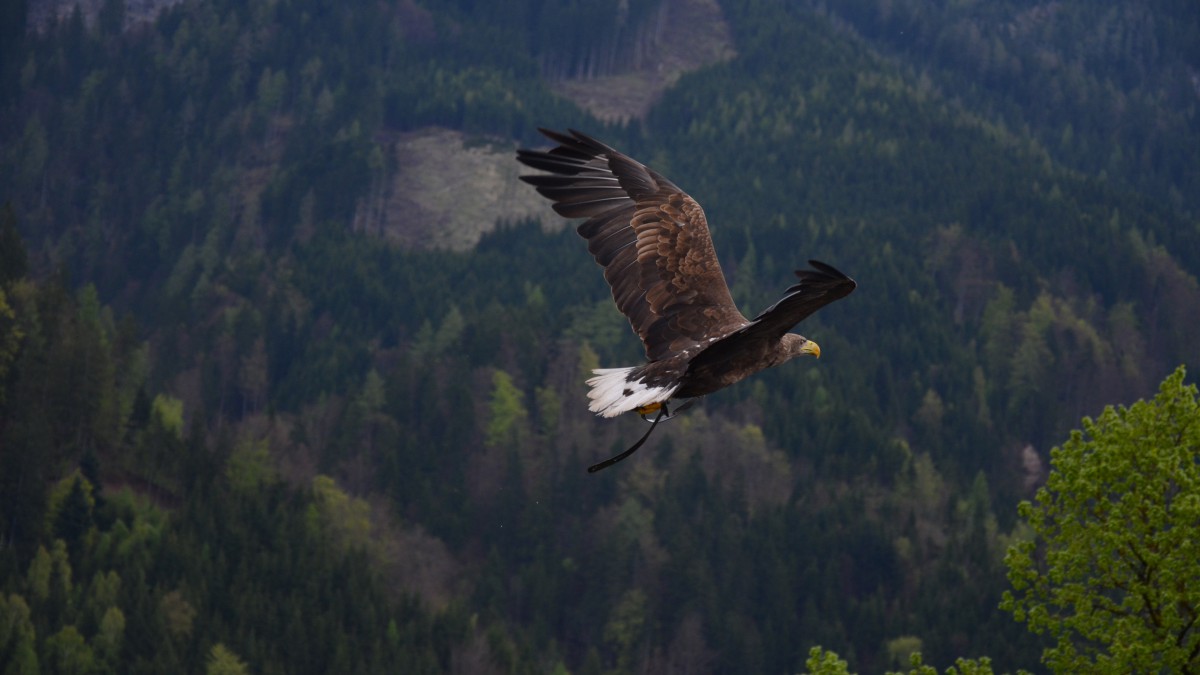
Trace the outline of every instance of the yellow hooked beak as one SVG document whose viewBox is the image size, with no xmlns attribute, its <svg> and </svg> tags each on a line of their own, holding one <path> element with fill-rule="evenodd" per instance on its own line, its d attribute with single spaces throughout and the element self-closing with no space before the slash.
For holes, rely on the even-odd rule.
<svg viewBox="0 0 1200 675">
<path fill-rule="evenodd" d="M 815 356 L 816 358 L 820 358 L 821 351 L 819 345 L 813 341 L 809 340 L 801 347 L 800 352 L 803 354 L 807 354 Z"/>
</svg>

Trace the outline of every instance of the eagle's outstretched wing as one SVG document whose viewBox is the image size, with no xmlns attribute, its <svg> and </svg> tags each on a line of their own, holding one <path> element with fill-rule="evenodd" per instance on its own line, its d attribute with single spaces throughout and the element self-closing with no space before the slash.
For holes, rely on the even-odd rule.
<svg viewBox="0 0 1200 675">
<path fill-rule="evenodd" d="M 832 266 L 816 260 L 808 260 L 811 269 L 794 271 L 800 281 L 786 290 L 784 296 L 771 306 L 759 314 L 743 332 L 758 333 L 778 338 L 804 319 L 823 307 L 850 294 L 857 286 L 856 282 Z"/>
<path fill-rule="evenodd" d="M 540 128 L 540 132 L 559 144 L 549 151 L 518 150 L 520 162 L 551 174 L 520 177 L 554 202 L 553 209 L 567 218 L 587 218 L 577 229 L 597 262 L 602 266 L 617 305 L 643 342 L 648 360 L 655 361 L 698 350 L 749 324 L 736 308 L 717 259 L 703 210 L 694 200 L 666 178 L 633 159 L 574 129 L 568 135 Z"/>
</svg>

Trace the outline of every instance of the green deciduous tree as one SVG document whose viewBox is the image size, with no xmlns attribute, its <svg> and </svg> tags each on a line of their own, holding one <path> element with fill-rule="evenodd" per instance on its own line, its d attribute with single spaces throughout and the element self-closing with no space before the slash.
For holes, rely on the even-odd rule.
<svg viewBox="0 0 1200 675">
<path fill-rule="evenodd" d="M 233 652 L 220 643 L 216 643 L 210 650 L 206 668 L 206 675 L 244 675 L 249 672 L 245 663 Z"/>
<path fill-rule="evenodd" d="M 95 651 L 106 663 L 117 665 L 126 624 L 124 613 L 118 607 L 109 607 L 101 618 L 97 632 L 92 641 L 92 646 Z"/>
<path fill-rule="evenodd" d="M 22 596 L 11 593 L 7 598 L 0 596 L 0 654 L 8 660 L 8 664 L 3 672 L 16 674 L 33 673 L 39 672 L 35 648 L 36 642 L 36 633 L 31 618 L 30 608 Z"/>
<path fill-rule="evenodd" d="M 1085 417 L 1082 430 L 1073 431 L 1069 440 L 1051 452 L 1053 471 L 1033 502 L 1023 502 L 1018 511 L 1029 523 L 1038 539 L 1013 545 L 1005 559 L 1014 591 L 1005 594 L 1002 606 L 1036 633 L 1050 633 L 1056 644 L 1044 651 L 1043 661 L 1057 672 L 1200 672 L 1200 539 L 1195 535 L 1200 524 L 1200 407 L 1195 386 L 1185 386 L 1182 366 L 1163 382 L 1155 399 L 1117 408 L 1108 407 L 1096 421 Z"/>
<path fill-rule="evenodd" d="M 177 437 L 182 439 L 184 423 L 183 418 L 183 401 L 161 393 L 154 398 L 152 406 L 152 413 L 159 421 L 163 430 L 172 433 Z"/>
<path fill-rule="evenodd" d="M 26 583 L 35 602 L 44 600 L 49 596 L 50 588 L 50 583 L 53 567 L 53 559 L 44 546 L 39 546 L 28 568 Z"/>
<path fill-rule="evenodd" d="M 625 593 L 614 609 L 604 631 L 605 640 L 613 645 L 617 653 L 618 670 L 629 670 L 634 656 L 634 649 L 644 636 L 644 628 L 647 616 L 647 597 L 639 588 Z"/>
<path fill-rule="evenodd" d="M 228 461 L 225 473 L 232 486 L 241 492 L 251 493 L 277 481 L 277 472 L 271 460 L 269 447 L 266 439 L 254 439 L 246 438 L 239 441 Z"/>
<path fill-rule="evenodd" d="M 166 629 L 170 636 L 178 638 L 185 638 L 191 635 L 197 610 L 184 598 L 182 591 L 175 589 L 163 595 L 159 603 L 159 610 Z"/>
<path fill-rule="evenodd" d="M 511 376 L 502 370 L 496 370 L 493 375 L 493 387 L 485 442 L 490 447 L 503 447 L 520 443 L 523 438 L 524 423 L 528 415 L 522 399 L 522 393 L 515 385 Z"/>
<path fill-rule="evenodd" d="M 827 651 L 820 647 L 811 647 L 806 664 L 806 675 L 850 675 L 849 667 L 847 662 L 843 660 L 835 653 L 831 651 Z"/>
<path fill-rule="evenodd" d="M 81 675 L 91 672 L 95 668 L 96 662 L 93 652 L 77 629 L 71 625 L 67 625 L 61 630 L 47 639 L 44 649 L 45 654 L 50 666 L 50 672 Z"/>
<path fill-rule="evenodd" d="M 319 523 L 320 528 L 341 545 L 347 548 L 368 548 L 371 544 L 371 527 L 370 506 L 363 500 L 349 495 L 339 487 L 334 479 L 324 475 L 317 475 L 312 482 L 314 500 L 309 511 L 309 519 L 313 524 Z"/>
<path fill-rule="evenodd" d="M 809 656 L 806 662 L 806 675 L 850 675 L 849 665 L 834 652 L 825 650 L 818 646 L 810 649 Z M 946 669 L 946 675 L 993 675 L 990 658 L 984 657 L 977 660 L 960 658 L 956 660 L 954 665 Z M 924 663 L 920 652 L 913 652 L 908 658 L 911 667 L 908 671 L 888 672 L 888 675 L 938 675 L 937 669 Z M 916 638 L 900 638 L 906 640 Z"/>
</svg>

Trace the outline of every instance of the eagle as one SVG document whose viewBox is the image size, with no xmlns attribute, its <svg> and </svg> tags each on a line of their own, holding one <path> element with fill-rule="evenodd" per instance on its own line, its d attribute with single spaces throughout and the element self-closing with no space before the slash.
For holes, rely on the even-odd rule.
<svg viewBox="0 0 1200 675">
<path fill-rule="evenodd" d="M 854 291 L 856 282 L 827 263 L 809 259 L 810 268 L 795 271 L 798 279 L 777 302 L 749 320 L 736 307 L 718 260 L 703 209 L 694 199 L 660 173 L 580 131 L 538 130 L 557 145 L 549 150 L 518 149 L 517 158 L 522 164 L 548 173 L 520 176 L 553 203 L 553 209 L 564 218 L 585 220 L 577 228 L 611 288 L 614 301 L 643 343 L 647 362 L 636 366 L 596 369 L 589 381 L 589 410 L 605 418 L 632 411 L 644 417 L 657 412 L 649 431 L 628 451 L 587 469 L 591 474 L 624 459 L 641 447 L 660 420 L 671 418 L 668 402 L 682 401 L 677 413 L 699 398 L 740 381 L 757 372 L 803 355 L 821 356 L 818 343 L 788 330 L 818 310 Z"/>
</svg>

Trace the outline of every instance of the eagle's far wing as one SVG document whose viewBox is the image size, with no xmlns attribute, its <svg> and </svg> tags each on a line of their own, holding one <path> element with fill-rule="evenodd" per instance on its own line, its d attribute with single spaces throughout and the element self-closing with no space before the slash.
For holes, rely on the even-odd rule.
<svg viewBox="0 0 1200 675">
<path fill-rule="evenodd" d="M 698 354 L 689 364 L 689 368 L 702 370 L 715 364 L 737 358 L 739 354 L 754 353 L 762 348 L 764 343 L 771 344 L 776 342 L 795 325 L 821 308 L 851 293 L 856 287 L 856 282 L 831 266 L 814 260 L 809 260 L 813 269 L 795 270 L 800 282 L 787 289 L 783 297 L 744 326 L 734 330 Z"/>
<path fill-rule="evenodd" d="M 777 339 L 797 324 L 823 307 L 850 294 L 857 286 L 855 281 L 829 264 L 809 259 L 810 269 L 796 270 L 795 274 L 799 279 L 798 283 L 788 288 L 782 298 L 755 317 L 743 332 Z"/>
<path fill-rule="evenodd" d="M 664 177 L 635 160 L 576 130 L 565 134 L 543 129 L 539 130 L 559 145 L 548 151 L 518 150 L 518 160 L 531 167 L 551 172 L 547 175 L 527 175 L 520 178 L 536 187 L 539 193 L 553 201 L 555 212 L 569 218 L 587 218 L 576 231 L 587 240 L 589 250 L 603 269 L 617 305 L 643 342 L 648 360 L 655 361 L 705 346 L 748 323 L 733 302 L 715 252 L 704 213 L 697 202 Z"/>
</svg>

